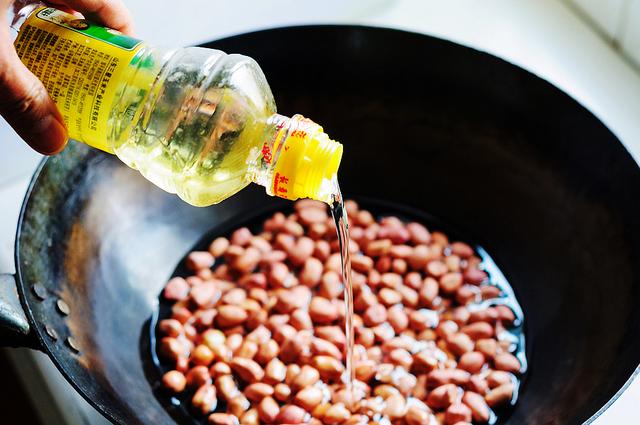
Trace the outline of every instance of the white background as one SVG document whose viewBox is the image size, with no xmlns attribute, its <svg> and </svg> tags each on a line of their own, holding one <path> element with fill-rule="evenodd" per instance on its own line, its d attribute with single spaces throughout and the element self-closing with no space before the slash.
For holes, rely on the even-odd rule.
<svg viewBox="0 0 640 425">
<path fill-rule="evenodd" d="M 138 36 L 155 44 L 181 46 L 248 31 L 285 25 L 316 23 L 353 23 L 400 28 L 442 37 L 498 55 L 539 75 L 565 90 L 595 113 L 624 143 L 636 160 L 640 160 L 640 74 L 632 66 L 633 60 L 640 64 L 640 0 L 369 0 L 355 1 L 333 0 L 314 1 L 306 0 L 237 0 L 233 1 L 211 0 L 125 0 L 134 15 Z M 64 381 L 44 355 L 26 350 L 9 350 L 46 424 L 85 423 L 98 424 L 103 422 Z M 24 145 L 4 122 L 0 122 L 0 272 L 12 272 L 13 239 L 18 211 L 29 177 L 40 157 Z M 602 425 L 640 424 L 640 410 L 636 407 L 640 396 L 640 382 L 636 382 L 595 424 Z"/>
</svg>

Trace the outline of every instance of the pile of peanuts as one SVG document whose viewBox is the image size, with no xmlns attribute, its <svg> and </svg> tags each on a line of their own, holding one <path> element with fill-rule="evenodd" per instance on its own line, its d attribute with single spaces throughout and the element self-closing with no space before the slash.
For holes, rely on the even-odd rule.
<svg viewBox="0 0 640 425">
<path fill-rule="evenodd" d="M 207 251 L 190 252 L 185 261 L 193 276 L 172 278 L 164 288 L 163 297 L 171 304 L 171 317 L 158 322 L 158 354 L 168 370 L 161 380 L 167 391 L 190 403 L 191 412 L 213 424 L 441 424 L 482 424 L 494 419 L 493 409 L 511 403 L 522 367 L 512 339 L 501 337 L 517 320 L 511 308 L 481 302 L 502 296 L 500 288 L 492 285 L 472 247 L 462 242 L 451 242 L 442 232 L 431 232 L 419 222 L 406 223 L 391 215 L 378 220 L 351 200 L 345 204 L 350 220 L 350 249 L 353 272 L 355 347 L 353 392 L 345 389 L 345 309 L 340 255 L 335 226 L 325 204 L 300 200 L 288 217 L 278 212 L 264 222 L 262 232 L 255 235 L 247 228 L 238 229 L 228 238 L 215 238 Z"/>
</svg>

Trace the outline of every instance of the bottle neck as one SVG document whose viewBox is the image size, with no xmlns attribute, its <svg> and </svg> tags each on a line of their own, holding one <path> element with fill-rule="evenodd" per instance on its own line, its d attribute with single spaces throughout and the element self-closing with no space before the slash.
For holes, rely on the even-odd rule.
<svg viewBox="0 0 640 425">
<path fill-rule="evenodd" d="M 291 118 L 274 113 L 267 121 L 260 154 L 252 175 L 252 181 L 265 187 L 268 194 L 291 200 L 302 198 L 310 198 L 330 203 L 334 192 L 338 169 L 342 154 L 342 145 L 330 139 L 323 131 L 322 127 L 300 115 L 295 115 Z"/>
</svg>

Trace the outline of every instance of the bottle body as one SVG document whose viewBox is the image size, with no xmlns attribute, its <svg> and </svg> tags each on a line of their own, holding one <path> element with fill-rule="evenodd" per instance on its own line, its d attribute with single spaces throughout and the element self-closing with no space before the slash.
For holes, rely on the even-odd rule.
<svg viewBox="0 0 640 425">
<path fill-rule="evenodd" d="M 140 171 L 145 177 L 166 191 L 177 194 L 191 204 L 201 206 L 217 203 L 237 192 L 253 181 L 266 187 L 267 193 L 291 199 L 309 197 L 330 201 L 328 182 L 335 178 L 342 152 L 341 145 L 327 138 L 321 127 L 299 116 L 289 118 L 277 115 L 275 103 L 264 75 L 255 61 L 248 57 L 195 47 L 171 49 L 152 46 L 44 5 L 31 5 L 22 9 L 14 20 L 14 26 L 19 32 L 15 42 L 17 52 L 29 69 L 40 78 L 63 114 L 70 137 L 116 155 L 129 166 Z"/>
</svg>

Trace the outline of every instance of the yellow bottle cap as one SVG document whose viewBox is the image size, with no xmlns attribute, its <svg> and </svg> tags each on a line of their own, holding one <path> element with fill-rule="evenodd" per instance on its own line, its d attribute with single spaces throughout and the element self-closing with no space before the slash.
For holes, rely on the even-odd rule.
<svg viewBox="0 0 640 425">
<path fill-rule="evenodd" d="M 329 138 L 323 131 L 321 126 L 299 115 L 294 115 L 289 124 L 289 131 L 276 141 L 274 150 L 278 152 L 274 167 L 271 190 L 273 194 L 286 199 L 293 200 L 301 198 L 308 198 L 331 203 L 334 186 L 344 147 L 339 143 Z"/>
</svg>

